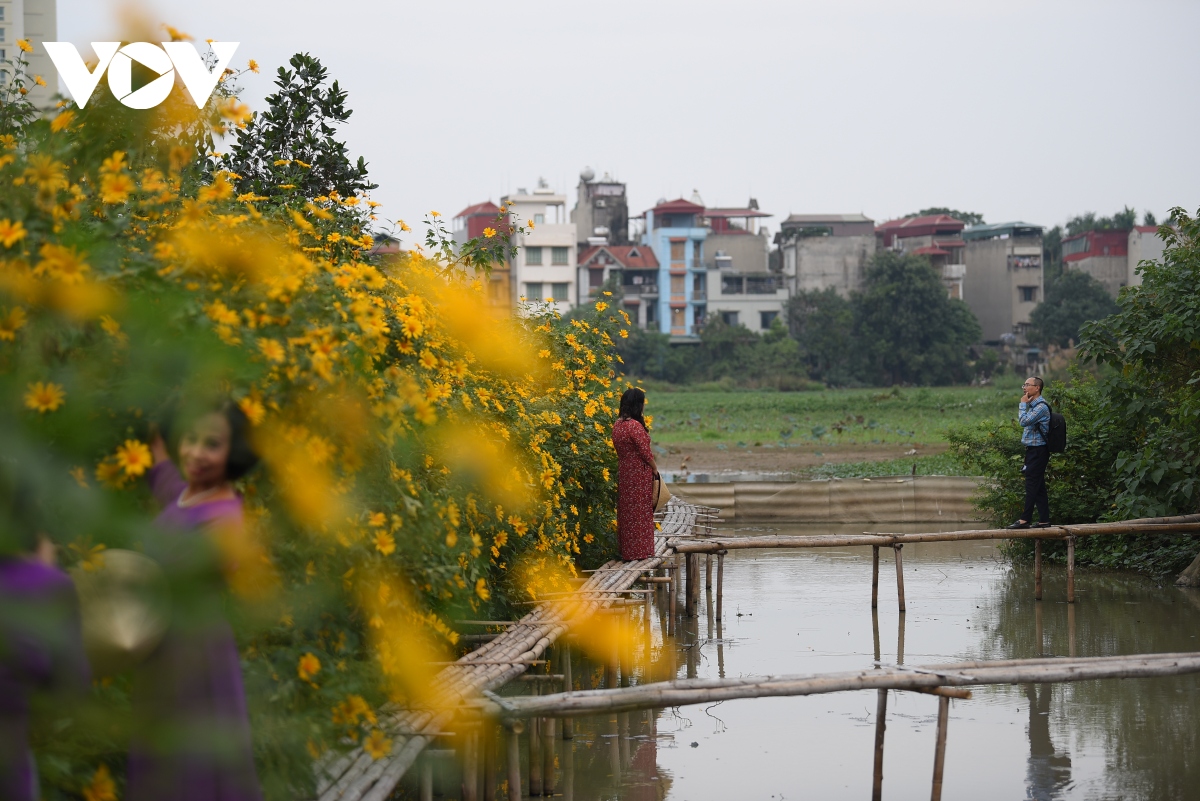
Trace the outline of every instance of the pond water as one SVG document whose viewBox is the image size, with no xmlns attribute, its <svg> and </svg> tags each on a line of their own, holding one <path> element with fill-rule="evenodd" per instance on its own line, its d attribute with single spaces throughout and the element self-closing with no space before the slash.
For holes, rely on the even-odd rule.
<svg viewBox="0 0 1200 801">
<path fill-rule="evenodd" d="M 870 608 L 870 548 L 730 552 L 725 561 L 724 621 L 713 620 L 711 598 L 702 594 L 698 616 L 683 622 L 673 646 L 663 647 L 664 605 L 651 617 L 652 662 L 629 671 L 632 683 L 675 675 L 709 677 L 857 670 L 876 663 L 918 665 L 977 659 L 1004 659 L 1200 650 L 1200 592 L 1165 586 L 1135 575 L 1085 571 L 1077 573 L 1077 604 L 1065 604 L 1065 569 L 1046 567 L 1043 602 L 1034 602 L 1032 566 L 1007 564 L 991 542 L 910 544 L 903 550 L 907 613 L 898 613 L 891 549 L 883 549 L 877 627 Z M 695 801 L 726 799 L 869 799 L 871 791 L 877 693 L 866 691 L 792 698 L 756 699 L 577 720 L 575 740 L 558 742 L 557 794 L 566 798 Z M 951 702 L 943 799 L 1180 799 L 1200 797 L 1200 677 L 1183 677 L 975 688 L 973 699 Z M 938 699 L 930 696 L 892 691 L 888 700 L 883 796 L 887 800 L 930 798 Z M 576 685 L 600 686 L 605 669 L 576 657 Z M 791 526 L 784 529 L 759 527 L 745 533 L 838 533 L 828 526 Z"/>
</svg>

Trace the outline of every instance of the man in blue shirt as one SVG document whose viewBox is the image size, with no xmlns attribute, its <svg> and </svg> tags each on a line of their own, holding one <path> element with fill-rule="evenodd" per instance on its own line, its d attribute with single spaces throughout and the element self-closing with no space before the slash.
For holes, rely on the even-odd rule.
<svg viewBox="0 0 1200 801">
<path fill-rule="evenodd" d="M 1050 406 L 1042 397 L 1043 379 L 1031 376 L 1023 385 L 1024 393 L 1020 402 L 1018 419 L 1024 430 L 1021 441 L 1026 447 L 1023 471 L 1025 479 L 1025 502 L 1022 517 L 1007 528 L 1014 529 L 1027 529 L 1031 527 L 1048 527 L 1050 517 L 1047 491 L 1045 481 L 1045 473 L 1049 459 L 1049 449 L 1046 440 L 1050 424 Z M 1035 506 L 1038 514 L 1038 524 L 1031 523 Z"/>
</svg>

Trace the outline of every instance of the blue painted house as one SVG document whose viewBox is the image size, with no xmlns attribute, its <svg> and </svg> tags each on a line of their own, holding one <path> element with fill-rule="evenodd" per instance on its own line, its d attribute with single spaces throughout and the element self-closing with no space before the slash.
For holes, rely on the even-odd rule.
<svg viewBox="0 0 1200 801">
<path fill-rule="evenodd" d="M 645 213 L 645 231 L 641 242 L 654 251 L 660 266 L 658 274 L 659 293 L 653 321 L 661 332 L 680 338 L 695 338 L 707 312 L 707 276 L 704 261 L 704 244 L 709 232 L 703 223 L 704 206 L 680 198 L 659 204 Z"/>
</svg>

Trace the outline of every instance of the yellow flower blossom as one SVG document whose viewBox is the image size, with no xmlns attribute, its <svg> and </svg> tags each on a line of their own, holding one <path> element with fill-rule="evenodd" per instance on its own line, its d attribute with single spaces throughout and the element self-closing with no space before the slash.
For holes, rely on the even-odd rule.
<svg viewBox="0 0 1200 801">
<path fill-rule="evenodd" d="M 118 797 L 115 784 L 107 765 L 101 764 L 94 773 L 88 785 L 84 787 L 82 791 L 85 801 L 117 801 Z"/>
<path fill-rule="evenodd" d="M 385 556 L 389 555 L 395 552 L 396 546 L 394 537 L 386 531 L 379 531 L 375 534 L 374 541 L 374 545 L 377 551 Z"/>
<path fill-rule="evenodd" d="M 130 194 L 136 187 L 131 177 L 124 173 L 112 173 L 102 176 L 100 189 L 102 202 L 106 204 L 119 204 L 127 202 Z"/>
<path fill-rule="evenodd" d="M 66 395 L 62 386 L 56 383 L 38 382 L 28 386 L 27 391 L 24 397 L 25 406 L 29 409 L 42 414 L 55 411 L 63 405 Z"/>
<path fill-rule="evenodd" d="M 251 58 L 248 62 L 248 69 L 253 72 L 257 74 L 260 70 L 258 62 Z"/>
<path fill-rule="evenodd" d="M 75 249 L 46 242 L 39 251 L 42 259 L 34 270 L 35 275 L 45 276 L 58 280 L 67 285 L 80 284 L 84 279 L 84 273 L 90 269 L 89 265 L 79 256 Z"/>
<path fill-rule="evenodd" d="M 27 315 L 23 308 L 19 307 L 14 307 L 0 318 L 0 341 L 14 341 L 18 330 L 25 326 L 27 319 Z"/>
<path fill-rule="evenodd" d="M 490 227 L 485 227 L 483 231 L 484 237 L 488 238 L 492 238 L 496 236 L 496 230 Z"/>
<path fill-rule="evenodd" d="M 76 116 L 75 112 L 71 110 L 64 110 L 57 115 L 51 122 L 51 128 L 52 132 L 57 133 L 67 129 Z"/>
<path fill-rule="evenodd" d="M 595 308 L 597 312 L 601 312 L 605 311 L 608 307 L 607 303 L 603 301 L 600 301 L 595 304 Z"/>
<path fill-rule="evenodd" d="M 126 440 L 124 444 L 117 449 L 115 456 L 116 464 L 120 466 L 127 476 L 140 476 L 153 465 L 153 458 L 149 447 L 144 443 L 138 440 Z"/>
<path fill-rule="evenodd" d="M 488 589 L 486 579 L 480 578 L 476 580 L 475 589 L 475 594 L 482 600 L 487 601 L 490 597 L 490 590 Z"/>
<path fill-rule="evenodd" d="M 22 51 L 26 53 L 33 53 L 33 47 L 29 40 L 25 39 L 18 39 L 17 42 L 18 48 Z"/>
<path fill-rule="evenodd" d="M 268 338 L 259 338 L 258 341 L 259 350 L 268 360 L 276 363 L 280 363 L 284 361 L 286 357 L 286 352 L 283 346 L 276 340 Z"/>
<path fill-rule="evenodd" d="M 300 679 L 307 682 L 311 682 L 313 678 L 321 669 L 321 664 L 318 658 L 312 653 L 308 652 L 298 660 L 297 672 Z"/>
<path fill-rule="evenodd" d="M 382 758 L 390 753 L 392 746 L 392 740 L 386 737 L 380 729 L 374 729 L 364 742 L 363 748 L 366 753 L 371 756 L 374 761 Z"/>
<path fill-rule="evenodd" d="M 15 244 L 25 238 L 28 233 L 20 220 L 14 222 L 6 218 L 0 220 L 0 242 L 6 248 L 10 248 Z"/>
<path fill-rule="evenodd" d="M 251 425 L 259 425 L 265 417 L 266 410 L 261 400 L 253 396 L 246 396 L 238 401 L 238 405 L 246 416 Z"/>
</svg>

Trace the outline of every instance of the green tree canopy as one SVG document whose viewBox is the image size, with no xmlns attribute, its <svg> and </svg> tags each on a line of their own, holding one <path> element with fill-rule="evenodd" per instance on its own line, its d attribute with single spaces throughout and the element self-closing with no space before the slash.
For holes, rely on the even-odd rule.
<svg viewBox="0 0 1200 801">
<path fill-rule="evenodd" d="M 1066 235 L 1071 236 L 1090 231 L 1127 231 L 1133 228 L 1137 221 L 1135 209 L 1127 206 L 1122 210 L 1108 217 L 1100 217 L 1093 212 L 1089 212 L 1070 218 L 1066 224 Z"/>
<path fill-rule="evenodd" d="M 787 317 L 791 334 L 798 341 L 804 362 L 811 376 L 828 384 L 845 384 L 853 379 L 852 366 L 845 357 L 852 351 L 853 309 L 850 301 L 842 297 L 833 287 L 820 291 L 799 291 L 788 300 Z"/>
<path fill-rule="evenodd" d="M 856 354 L 862 377 L 870 383 L 936 385 L 964 382 L 972 378 L 967 349 L 980 340 L 982 332 L 977 320 L 963 301 L 949 298 L 941 279 L 925 257 L 883 251 L 876 255 L 867 271 L 864 289 L 854 297 L 854 333 Z"/>
<path fill-rule="evenodd" d="M 1072 340 L 1079 344 L 1081 327 L 1086 323 L 1106 317 L 1118 311 L 1119 307 L 1100 282 L 1090 275 L 1078 270 L 1065 270 L 1051 280 L 1047 280 L 1044 301 L 1033 310 L 1031 317 L 1030 341 L 1042 346 L 1053 343 L 1067 348 Z"/>
<path fill-rule="evenodd" d="M 918 212 L 907 214 L 906 217 L 933 216 L 938 215 L 947 215 L 963 222 L 968 226 L 984 224 L 984 215 L 974 212 L 967 212 L 945 207 L 931 207 L 923 209 Z"/>
<path fill-rule="evenodd" d="M 344 199 L 377 187 L 368 180 L 367 166 L 362 157 L 352 164 L 345 144 L 335 139 L 336 125 L 346 122 L 353 112 L 346 105 L 347 94 L 335 80 L 326 88 L 327 70 L 316 58 L 299 52 L 290 59 L 291 70 L 280 67 L 275 81 L 278 91 L 266 98 L 267 111 L 255 114 L 244 130 L 239 131 L 235 145 L 216 165 L 237 175 L 236 186 L 238 191 L 272 199 L 297 196 L 316 197 L 335 192 Z"/>
</svg>

